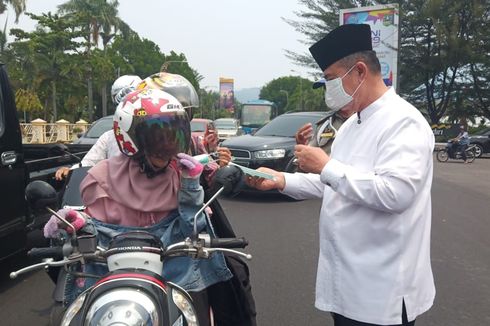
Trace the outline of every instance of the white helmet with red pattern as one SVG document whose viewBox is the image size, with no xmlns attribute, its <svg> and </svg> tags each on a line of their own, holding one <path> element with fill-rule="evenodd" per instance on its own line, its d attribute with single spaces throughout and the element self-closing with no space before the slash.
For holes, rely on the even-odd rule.
<svg viewBox="0 0 490 326">
<path fill-rule="evenodd" d="M 124 101 L 119 104 L 114 115 L 114 132 L 119 148 L 123 154 L 129 157 L 140 157 L 144 154 L 162 157 L 170 157 L 178 153 L 187 152 L 190 141 L 190 123 L 187 115 L 180 102 L 173 96 L 160 90 L 154 89 L 145 89 L 132 92 L 125 97 Z"/>
</svg>

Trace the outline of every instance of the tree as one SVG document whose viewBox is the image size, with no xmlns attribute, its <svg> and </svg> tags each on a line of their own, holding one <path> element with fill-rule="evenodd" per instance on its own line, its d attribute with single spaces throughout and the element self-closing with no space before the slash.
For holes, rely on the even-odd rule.
<svg viewBox="0 0 490 326">
<path fill-rule="evenodd" d="M 10 33 L 16 37 L 15 42 L 11 45 L 14 50 L 27 55 L 31 61 L 29 63 L 34 70 L 29 72 L 29 79 L 33 79 L 31 87 L 39 87 L 43 84 L 48 84 L 51 90 L 52 110 L 54 120 L 57 120 L 57 84 L 64 81 L 68 75 L 72 76 L 73 68 L 71 59 L 75 56 L 79 43 L 74 40 L 81 36 L 75 29 L 76 22 L 76 17 L 65 17 L 62 19 L 57 15 L 53 15 L 49 13 L 40 15 L 28 14 L 31 19 L 37 21 L 37 27 L 35 31 L 31 32 L 25 32 L 19 29 L 12 29 Z"/>
<path fill-rule="evenodd" d="M 287 20 L 295 29 L 306 36 L 308 44 L 315 42 L 338 25 L 339 9 L 380 4 L 399 3 L 401 18 L 400 32 L 401 44 L 399 56 L 400 72 L 400 88 L 398 92 L 416 103 L 420 108 L 425 110 L 432 123 L 438 123 L 453 102 L 454 92 L 457 88 L 459 69 L 468 64 L 481 64 L 488 56 L 488 36 L 484 32 L 488 30 L 490 18 L 488 2 L 457 0 L 368 1 L 327 0 L 299 0 L 307 8 L 297 13 L 299 21 Z M 298 54 L 288 50 L 287 54 L 296 64 L 317 68 L 309 54 Z M 487 50 L 480 51 L 483 45 Z"/>
<path fill-rule="evenodd" d="M 38 112 L 42 109 L 42 105 L 38 96 L 36 92 L 31 89 L 21 89 L 17 89 L 15 93 L 15 99 L 16 107 L 20 110 L 24 112 L 24 122 L 27 122 L 26 112 L 33 113 Z"/>
<path fill-rule="evenodd" d="M 114 77 L 119 75 L 132 74 L 137 75 L 143 78 L 160 71 L 161 66 L 165 60 L 165 55 L 161 53 L 160 48 L 153 42 L 147 39 L 141 39 L 137 33 L 132 33 L 126 37 L 119 35 L 115 37 L 113 42 L 107 49 L 108 56 L 113 63 L 115 68 Z"/>
<path fill-rule="evenodd" d="M 15 22 L 16 24 L 21 13 L 23 13 L 26 9 L 26 0 L 0 0 L 0 15 L 4 13 L 7 9 L 7 4 L 10 4 L 14 9 L 16 16 Z M 3 53 L 4 50 L 6 45 L 7 40 L 7 36 L 6 32 L 8 19 L 6 17 L 4 27 L 2 31 L 0 31 L 0 53 Z"/>
<path fill-rule="evenodd" d="M 313 90 L 311 81 L 307 79 L 295 76 L 288 76 L 275 79 L 266 84 L 260 91 L 259 98 L 271 101 L 277 105 L 279 114 L 292 110 L 310 111 L 313 110 L 326 110 L 326 106 L 323 97 L 323 92 L 320 90 Z"/>
<path fill-rule="evenodd" d="M 200 105 L 199 112 L 194 112 L 194 117 L 204 118 L 213 120 L 217 118 L 218 114 L 219 99 L 220 97 L 219 93 L 214 91 L 204 89 L 200 89 L 199 93 L 200 101 Z"/>
<path fill-rule="evenodd" d="M 57 7 L 61 14 L 76 14 L 80 16 L 82 21 L 81 29 L 86 41 L 87 62 L 92 62 L 90 55 L 93 50 L 98 48 L 101 40 L 104 51 L 108 44 L 116 34 L 118 30 L 128 31 L 129 27 L 118 17 L 118 10 L 119 2 L 116 0 L 69 0 L 65 3 Z M 89 117 L 92 118 L 93 110 L 93 95 L 92 91 L 93 75 L 93 67 L 89 65 L 87 73 L 87 80 L 89 107 Z M 99 82 L 101 89 L 102 114 L 107 115 L 107 80 L 112 82 L 113 78 L 108 78 L 103 82 Z"/>
<path fill-rule="evenodd" d="M 16 21 L 15 19 L 16 24 L 21 13 L 22 14 L 26 9 L 26 0 L 0 0 L 0 14 L 3 14 L 7 9 L 7 4 L 11 5 L 12 6 L 14 10 L 16 15 Z"/>
<path fill-rule="evenodd" d="M 171 50 L 170 54 L 165 56 L 163 65 L 166 65 L 166 71 L 170 73 L 178 74 L 188 79 L 190 83 L 194 86 L 196 90 L 200 88 L 198 83 L 204 78 L 199 73 L 188 64 L 185 54 L 181 53 L 179 54 Z M 168 65 L 165 64 L 168 63 Z"/>
</svg>

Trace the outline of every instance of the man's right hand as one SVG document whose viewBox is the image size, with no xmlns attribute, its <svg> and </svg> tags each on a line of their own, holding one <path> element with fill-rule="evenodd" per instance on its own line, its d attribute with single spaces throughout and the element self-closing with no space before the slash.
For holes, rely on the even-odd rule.
<svg viewBox="0 0 490 326">
<path fill-rule="evenodd" d="M 247 185 L 253 188 L 263 191 L 277 189 L 281 191 L 285 188 L 285 178 L 283 173 L 265 167 L 261 167 L 256 170 L 262 172 L 275 176 L 276 177 L 272 180 L 251 176 L 245 174 L 245 181 Z"/>
<path fill-rule="evenodd" d="M 296 132 L 295 136 L 296 142 L 296 143 L 300 145 L 307 145 L 311 138 L 313 134 L 313 128 L 311 123 L 308 123 L 304 125 Z"/>
<path fill-rule="evenodd" d="M 60 181 L 65 178 L 68 174 L 70 170 L 70 168 L 66 167 L 60 167 L 55 173 L 55 179 L 59 181 Z"/>
</svg>

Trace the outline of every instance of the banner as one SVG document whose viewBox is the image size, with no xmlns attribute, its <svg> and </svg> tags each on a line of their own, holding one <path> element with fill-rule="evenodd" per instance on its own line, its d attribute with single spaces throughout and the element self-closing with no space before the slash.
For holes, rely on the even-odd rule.
<svg viewBox="0 0 490 326">
<path fill-rule="evenodd" d="M 381 71 L 384 81 L 387 86 L 393 86 L 396 91 L 398 78 L 398 59 L 399 37 L 399 10 L 397 4 L 383 5 L 345 9 L 340 10 L 340 25 L 349 24 L 369 24 L 372 32 L 372 43 L 373 49 L 376 53 L 381 65 Z"/>
<path fill-rule="evenodd" d="M 219 90 L 220 94 L 220 108 L 223 108 L 233 113 L 234 111 L 234 79 L 226 78 L 220 78 L 220 86 Z"/>
<path fill-rule="evenodd" d="M 460 130 L 459 131 L 460 124 L 439 123 L 441 124 L 435 124 L 431 125 L 431 128 L 436 139 L 444 138 L 445 139 L 453 138 L 457 136 L 459 134 Z"/>
</svg>

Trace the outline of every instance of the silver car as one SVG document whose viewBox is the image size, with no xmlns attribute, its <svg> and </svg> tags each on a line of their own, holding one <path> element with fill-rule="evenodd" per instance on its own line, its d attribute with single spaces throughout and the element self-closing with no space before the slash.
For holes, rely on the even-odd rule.
<svg viewBox="0 0 490 326">
<path fill-rule="evenodd" d="M 113 117 L 114 116 L 110 115 L 97 120 L 91 126 L 86 132 L 80 135 L 78 139 L 77 139 L 72 143 L 76 144 L 94 144 L 102 134 L 109 130 L 113 128 Z"/>
<path fill-rule="evenodd" d="M 235 119 L 231 118 L 222 118 L 214 120 L 214 124 L 218 134 L 219 141 L 224 141 L 222 140 L 228 139 L 232 137 L 242 135 L 242 130 L 239 124 L 239 121 Z"/>
</svg>

